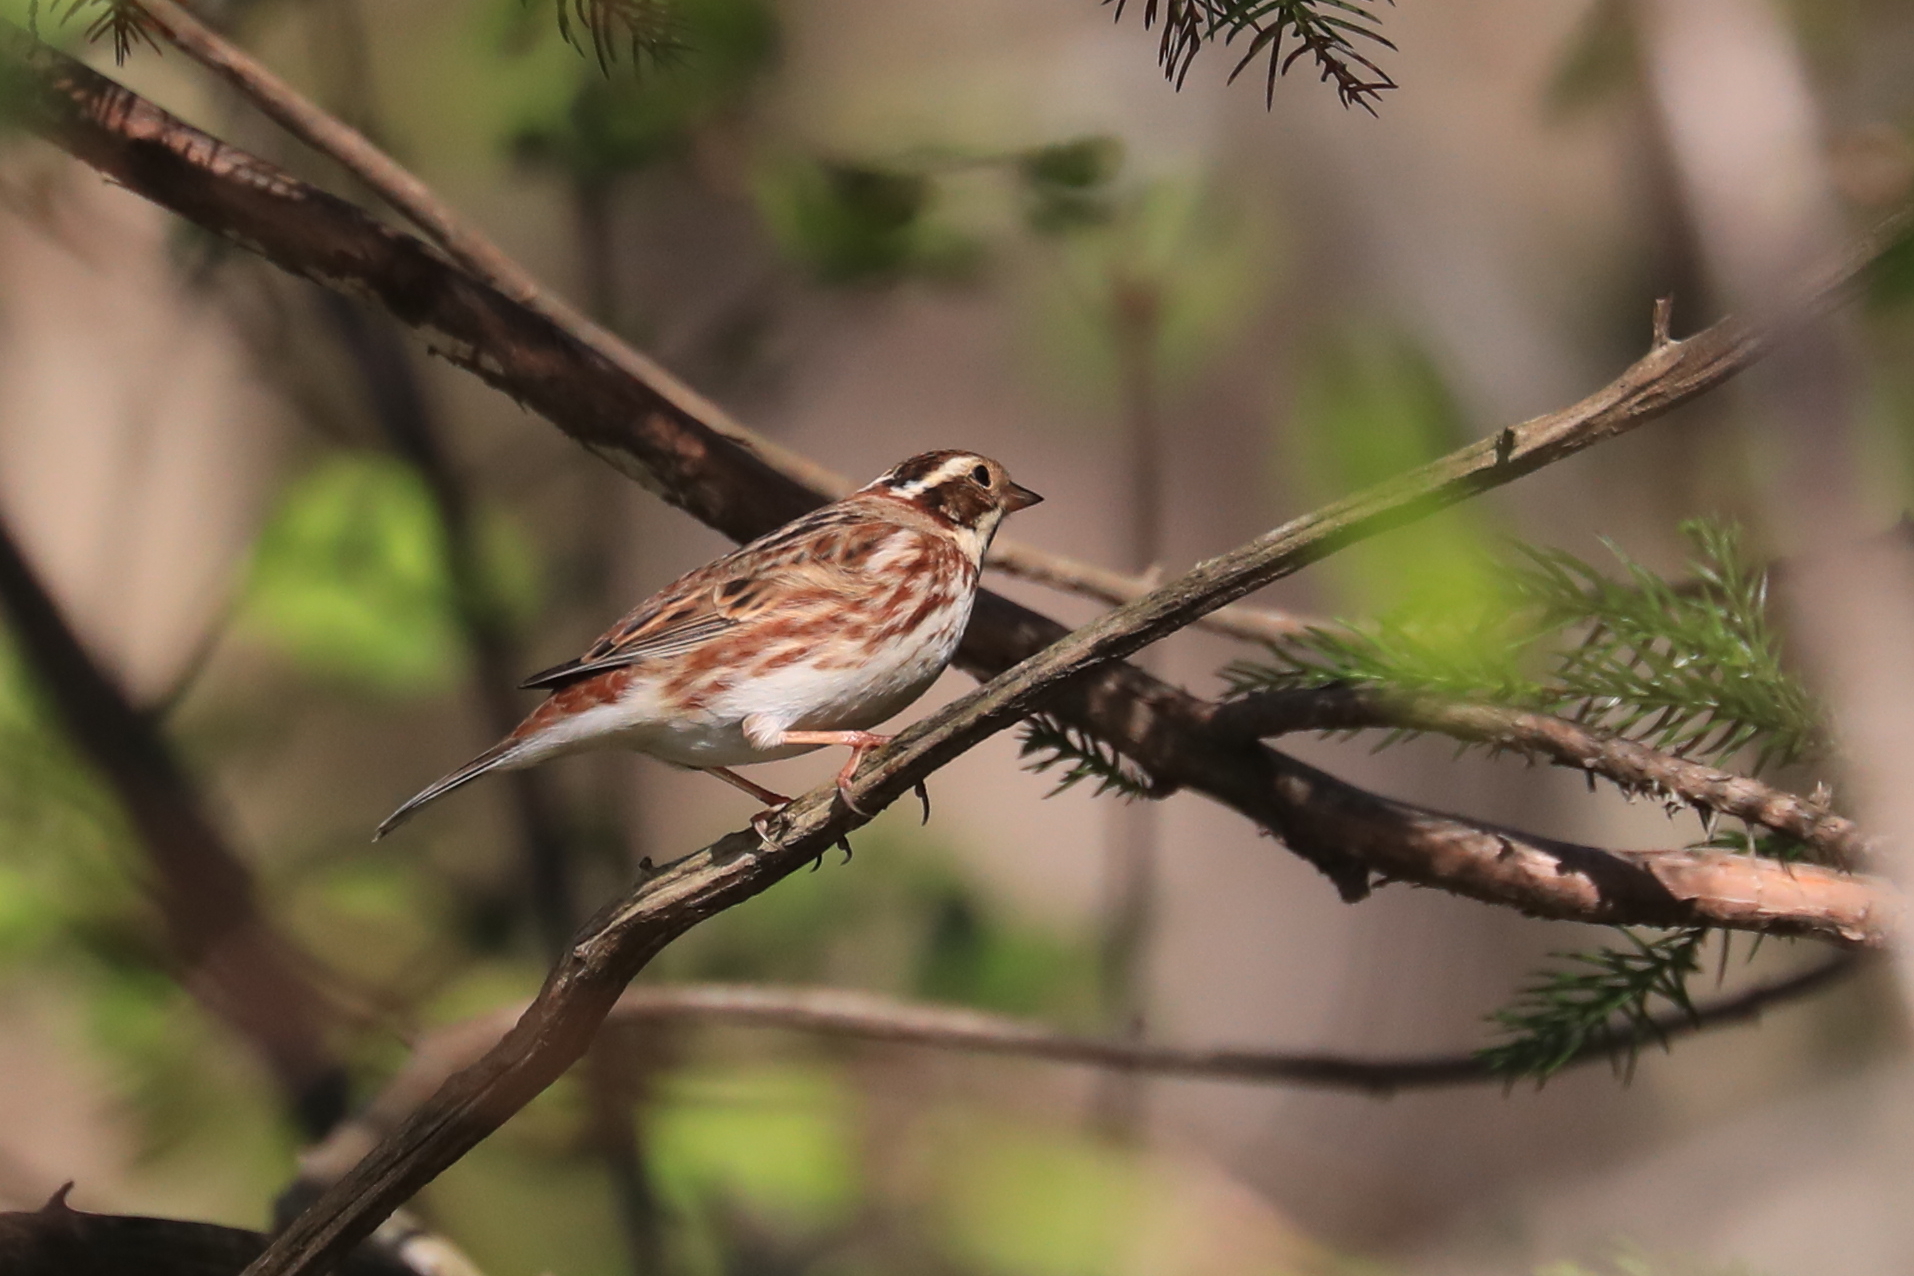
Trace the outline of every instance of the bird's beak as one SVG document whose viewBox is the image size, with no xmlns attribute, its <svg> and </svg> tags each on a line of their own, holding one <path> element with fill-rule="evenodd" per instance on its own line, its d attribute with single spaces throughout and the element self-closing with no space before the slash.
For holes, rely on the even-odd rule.
<svg viewBox="0 0 1914 1276">
<path fill-rule="evenodd" d="M 1038 494 L 1012 481 L 1005 490 L 1003 501 L 1006 512 L 1013 512 L 1027 508 L 1041 502 L 1044 498 Z"/>
</svg>

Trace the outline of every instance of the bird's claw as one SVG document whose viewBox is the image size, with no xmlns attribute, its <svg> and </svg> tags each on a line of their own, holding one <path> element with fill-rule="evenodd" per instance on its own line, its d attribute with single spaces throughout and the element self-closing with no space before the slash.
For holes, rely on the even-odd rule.
<svg viewBox="0 0 1914 1276">
<path fill-rule="evenodd" d="M 848 781 L 840 781 L 837 786 L 837 795 L 845 807 L 854 814 L 867 819 L 872 817 L 874 813 L 859 805 L 854 799 Z"/>
<path fill-rule="evenodd" d="M 844 859 L 842 863 L 848 864 L 853 856 L 853 850 L 847 836 L 840 836 L 834 844 L 836 846 L 844 851 Z M 821 867 L 824 854 L 821 850 L 811 863 L 810 871 L 815 872 Z"/>
<path fill-rule="evenodd" d="M 772 807 L 761 811 L 752 816 L 750 820 L 751 827 L 760 837 L 762 844 L 769 846 L 775 841 L 769 829 L 769 821 L 782 811 L 783 807 Z"/>
<path fill-rule="evenodd" d="M 921 825 L 927 825 L 931 815 L 931 804 L 926 781 L 920 779 L 914 786 L 913 791 L 920 801 L 922 806 L 922 814 Z"/>
</svg>

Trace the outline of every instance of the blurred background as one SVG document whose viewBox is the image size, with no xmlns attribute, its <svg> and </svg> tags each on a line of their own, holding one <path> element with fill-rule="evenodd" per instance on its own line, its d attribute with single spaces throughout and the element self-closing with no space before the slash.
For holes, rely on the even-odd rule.
<svg viewBox="0 0 1914 1276">
<path fill-rule="evenodd" d="M 1353 110 L 1300 64 L 1265 105 L 1259 71 L 1225 85 L 1234 52 L 1200 55 L 1178 93 L 1155 63 L 1157 33 L 1093 0 L 679 0 L 683 54 L 608 67 L 561 39 L 551 6 L 510 0 L 256 0 L 216 15 L 274 68 L 382 142 L 541 276 L 762 432 L 860 481 L 927 447 L 980 449 L 1049 499 L 1010 525 L 1017 538 L 1125 571 L 1177 570 L 1337 495 L 1594 390 L 1647 348 L 1652 299 L 1673 294 L 1677 337 L 1717 317 L 1745 285 L 1723 231 L 1789 207 L 1828 244 L 1901 204 L 1914 185 L 1914 8 L 1881 0 L 1472 0 L 1382 8 L 1379 63 L 1400 86 Z M 752 804 L 713 780 L 618 756 L 560 762 L 532 797 L 500 781 L 471 787 L 375 847 L 368 834 L 393 806 L 497 735 L 501 671 L 522 675 L 571 656 L 631 604 L 726 545 L 389 324 L 185 227 L 40 144 L 12 136 L 0 158 L 0 509 L 92 648 L 163 721 L 318 985 L 349 1012 L 336 1040 L 364 1097 L 422 1034 L 532 994 L 556 922 L 526 882 L 528 836 L 562 844 L 574 917 L 612 896 L 644 857 L 671 859 L 743 824 Z M 617 1042 L 612 1113 L 581 1068 L 428 1189 L 417 1209 L 493 1276 L 916 1271 L 972 1275 L 1906 1271 L 1914 1241 L 1906 1200 L 1914 1104 L 1897 992 L 1873 973 L 1817 998 L 1644 1057 L 1629 1085 L 1598 1065 L 1533 1086 L 1361 1095 L 1165 1080 L 684 1023 Z M 1469 1050 L 1545 956 L 1601 935 L 1400 886 L 1348 908 L 1320 876 L 1236 815 L 1187 793 L 1141 809 L 1025 771 L 1006 733 L 938 775 L 928 827 L 902 803 L 838 858 L 691 932 L 642 978 L 828 984 L 1007 1011 L 1086 1032 L 1358 1054 Z M 54 729 L 28 675 L 10 666 L 0 722 L 0 1204 L 31 1209 L 70 1179 L 78 1208 L 265 1225 L 301 1142 L 268 1069 L 173 978 L 144 863 L 110 795 Z M 1759 523 L 1785 452 L 1758 428 L 1758 390 L 1730 388 L 1636 434 L 1286 581 L 1255 601 L 1315 615 L 1373 615 L 1461 581 L 1508 535 L 1610 563 L 1600 537 L 1671 573 L 1686 555 L 1677 524 L 1699 513 Z M 1361 738 L 1290 742 L 1309 761 L 1388 794 L 1605 846 L 1680 845 L 1698 828 L 1556 772 Z M 1887 277 L 1853 319 L 1851 485 L 1875 526 L 1899 516 L 1914 481 L 1914 275 Z M 193 122 L 353 198 L 362 193 L 173 54 L 84 55 Z M 1190 631 L 1148 655 L 1159 673 L 1208 696 L 1241 644 Z M 839 761 L 820 755 L 753 772 L 785 792 L 820 784 Z M 994 586 L 1072 623 L 1097 604 L 1002 578 Z M 1813 954 L 1771 941 L 1750 970 L 1798 967 Z M 463 551 L 447 551 L 445 493 L 461 507 Z"/>
</svg>

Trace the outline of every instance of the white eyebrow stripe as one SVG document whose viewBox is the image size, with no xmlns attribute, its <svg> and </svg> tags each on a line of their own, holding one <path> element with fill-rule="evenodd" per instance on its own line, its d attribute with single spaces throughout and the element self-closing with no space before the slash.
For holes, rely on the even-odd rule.
<svg viewBox="0 0 1914 1276">
<path fill-rule="evenodd" d="M 971 456 L 957 456 L 949 459 L 936 470 L 922 477 L 894 488 L 900 495 L 913 496 L 933 488 L 968 470 L 978 463 L 978 458 Z"/>
</svg>

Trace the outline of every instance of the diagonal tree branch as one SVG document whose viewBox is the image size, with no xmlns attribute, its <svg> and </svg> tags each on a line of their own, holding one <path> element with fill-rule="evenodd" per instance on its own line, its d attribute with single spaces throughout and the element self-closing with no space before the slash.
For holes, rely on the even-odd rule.
<svg viewBox="0 0 1914 1276">
<path fill-rule="evenodd" d="M 1259 739 L 1306 731 L 1341 731 L 1377 728 L 1439 733 L 1456 739 L 1546 758 L 1560 766 L 1606 776 L 1628 792 L 1689 805 L 1706 814 L 1727 815 L 1783 833 L 1819 851 L 1829 863 L 1848 868 L 1864 863 L 1874 848 L 1853 822 L 1811 801 L 1755 780 L 1548 714 L 1353 686 L 1255 691 L 1222 703 L 1211 719 L 1216 729 Z"/>
<path fill-rule="evenodd" d="M 113 792 L 152 869 L 151 893 L 164 922 L 182 986 L 252 1046 L 274 1075 L 289 1109 L 308 1136 L 319 1137 L 344 1114 L 348 1078 L 325 1040 L 334 1015 L 328 1002 L 302 971 L 299 958 L 274 931 L 258 906 L 251 873 L 231 848 L 152 718 L 138 710 L 112 676 L 91 656 L 33 570 L 5 522 L 0 519 L 0 598 L 15 641 L 64 732 Z"/>
</svg>

